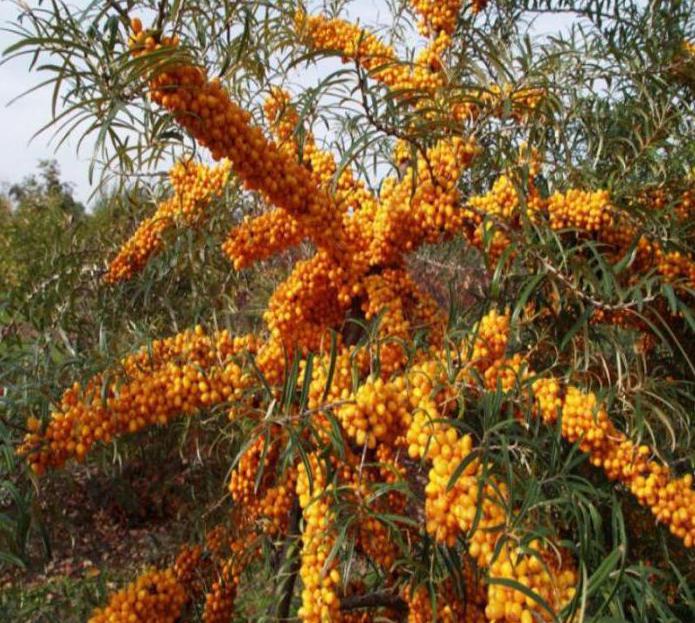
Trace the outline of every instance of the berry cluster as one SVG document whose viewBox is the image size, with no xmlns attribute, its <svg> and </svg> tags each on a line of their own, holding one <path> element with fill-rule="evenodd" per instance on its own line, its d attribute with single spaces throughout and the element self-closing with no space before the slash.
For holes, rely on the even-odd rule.
<svg viewBox="0 0 695 623">
<path fill-rule="evenodd" d="M 247 525 L 259 524 L 261 532 L 272 535 L 281 533 L 286 529 L 290 510 L 294 497 L 293 493 L 297 474 L 296 468 L 290 467 L 281 476 L 277 476 L 277 464 L 282 436 L 279 429 L 275 428 L 266 435 L 259 436 L 242 454 L 237 466 L 232 472 L 229 485 L 229 491 L 234 502 L 243 512 L 242 524 Z"/>
<path fill-rule="evenodd" d="M 429 623 L 436 620 L 445 623 L 483 623 L 487 620 L 482 609 L 476 601 L 457 595 L 449 579 L 430 591 L 427 586 L 421 585 L 416 588 L 407 586 L 403 592 L 403 596 L 408 606 L 408 623 Z M 434 596 L 434 608 L 433 605 L 433 592 Z M 432 611 L 436 609 L 436 614 Z"/>
<path fill-rule="evenodd" d="M 138 18 L 133 18 L 130 23 L 132 33 L 129 38 L 128 45 L 130 52 L 133 56 L 141 56 L 163 47 L 177 46 L 179 42 L 178 36 L 168 37 L 160 37 L 156 31 L 151 31 L 143 29 L 142 21 Z"/>
<path fill-rule="evenodd" d="M 189 226 L 200 225 L 204 219 L 206 209 L 215 197 L 220 194 L 226 183 L 229 173 L 229 163 L 225 161 L 217 167 L 210 168 L 198 163 L 190 162 L 178 162 L 168 173 L 174 190 L 174 195 L 159 204 L 154 214 L 141 223 L 131 238 L 125 243 L 112 261 L 104 278 L 107 283 L 114 283 L 128 279 L 135 273 L 143 269 L 149 259 L 163 247 L 163 234 L 178 224 Z"/>
<path fill-rule="evenodd" d="M 612 209 L 607 191 L 589 192 L 574 189 L 570 189 L 566 194 L 555 193 L 548 200 L 547 208 L 549 217 L 549 223 L 552 228 L 558 230 L 569 228 L 591 233 L 600 231 L 612 225 Z"/>
<path fill-rule="evenodd" d="M 419 24 L 419 28 L 422 34 L 426 36 L 434 36 L 442 32 L 448 35 L 452 35 L 455 30 L 458 20 L 458 15 L 461 9 L 462 0 L 446 0 L 442 1 L 432 0 L 412 0 L 412 6 L 413 10 L 420 15 L 421 19 Z M 474 2 L 472 5 L 473 12 L 477 12 L 485 7 L 485 2 Z"/>
<path fill-rule="evenodd" d="M 303 583 L 302 598 L 302 605 L 298 613 L 301 620 L 310 623 L 320 623 L 340 620 L 340 602 L 337 592 L 341 579 L 336 561 L 329 558 L 335 539 L 332 529 L 333 517 L 330 504 L 332 486 L 327 481 L 327 465 L 319 459 L 315 453 L 310 456 L 311 472 L 311 481 L 304 463 L 300 463 L 296 489 L 304 519 L 304 528 L 302 534 L 302 544 L 300 574 Z"/>
<path fill-rule="evenodd" d="M 239 576 L 238 565 L 234 559 L 229 559 L 223 565 L 221 571 L 217 580 L 213 582 L 211 589 L 205 596 L 205 603 L 203 613 L 203 623 L 228 623 L 232 617 L 234 606 L 234 601 L 236 596 L 239 583 Z"/>
<path fill-rule="evenodd" d="M 174 571 L 169 568 L 163 571 L 150 570 L 141 575 L 133 582 L 120 591 L 113 594 L 105 608 L 95 610 L 88 623 L 176 623 L 187 600 L 183 586 L 177 581 Z"/>
<path fill-rule="evenodd" d="M 243 453 L 236 468 L 232 472 L 229 485 L 229 491 L 233 501 L 245 509 L 254 518 L 257 514 L 257 509 L 252 508 L 259 502 L 259 494 L 268 488 L 273 479 L 273 472 L 278 455 L 280 438 L 269 435 L 260 435 L 254 441 Z"/>
<path fill-rule="evenodd" d="M 450 39 L 443 37 L 420 55 L 412 66 L 401 62 L 393 48 L 365 29 L 340 19 L 329 19 L 322 16 L 308 16 L 300 12 L 295 19 L 297 31 L 303 43 L 315 49 L 328 50 L 339 50 L 344 62 L 354 61 L 369 72 L 372 78 L 405 97 L 410 92 L 419 92 L 430 93 L 444 84 L 444 77 L 439 71 L 441 54 L 450 43 Z"/>
<path fill-rule="evenodd" d="M 337 18 L 329 19 L 323 16 L 308 16 L 300 10 L 295 17 L 295 25 L 301 42 L 316 50 L 339 51 L 344 62 L 354 62 L 369 72 L 371 78 L 389 88 L 396 97 L 418 111 L 423 118 L 432 122 L 442 112 L 461 122 L 474 120 L 484 112 L 499 117 L 511 116 L 515 121 L 521 121 L 543 101 L 545 91 L 541 88 L 491 85 L 487 88 L 471 87 L 464 90 L 451 88 L 444 67 L 444 55 L 452 43 L 452 36 L 462 0 L 447 0 L 443 2 L 431 0 L 415 0 L 414 7 L 422 16 L 419 29 L 430 38 L 427 46 L 417 54 L 413 62 L 402 62 L 393 49 L 368 30 Z M 474 0 L 471 4 L 474 14 L 483 8 L 488 0 Z"/>
<path fill-rule="evenodd" d="M 246 216 L 243 222 L 233 230 L 228 238 L 222 245 L 222 249 L 225 254 L 232 262 L 235 269 L 239 270 L 247 267 L 258 261 L 266 259 L 285 249 L 295 246 L 301 242 L 303 236 L 303 232 L 298 222 L 281 207 L 254 217 Z"/>
<path fill-rule="evenodd" d="M 671 532 L 682 540 L 687 547 L 695 546 L 695 492 L 692 488 L 693 477 L 689 473 L 679 478 L 673 476 L 668 466 L 649 459 L 652 453 L 647 445 L 637 446 L 615 427 L 593 393 L 586 393 L 573 386 L 566 387 L 563 397 L 561 385 L 555 379 L 538 379 L 533 386 L 534 394 L 538 403 L 540 416 L 546 423 L 554 423 L 561 413 L 561 434 L 589 455 L 592 464 L 604 470 L 610 479 L 622 482 L 636 497 L 640 504 L 650 508 L 657 520 L 668 525 Z"/>
<path fill-rule="evenodd" d="M 82 460 L 96 441 L 108 443 L 117 435 L 136 432 L 147 426 L 167 424 L 171 419 L 181 414 L 189 415 L 216 404 L 241 399 L 245 389 L 251 385 L 253 378 L 233 360 L 236 355 L 253 349 L 254 337 L 234 338 L 226 331 L 207 336 L 200 326 L 167 339 L 153 341 L 151 345 L 123 359 L 119 370 L 110 375 L 98 374 L 83 388 L 77 383 L 63 394 L 59 410 L 52 413 L 50 421 L 42 432 L 36 419 L 29 422 L 30 430 L 18 452 L 27 456 L 33 469 L 40 474 L 48 467 L 61 467 L 70 457 Z"/>
<path fill-rule="evenodd" d="M 360 447 L 366 444 L 368 448 L 375 449 L 377 442 L 386 442 L 399 429 L 409 407 L 405 393 L 405 380 L 400 377 L 391 382 L 386 383 L 380 378 L 375 380 L 369 379 L 360 386 L 348 404 L 337 409 L 337 415 L 345 431 Z"/>
<path fill-rule="evenodd" d="M 228 157 L 235 172 L 247 189 L 260 192 L 266 200 L 301 221 L 303 228 L 318 246 L 329 250 L 349 264 L 349 254 L 342 229 L 333 227 L 337 208 L 331 196 L 318 188 L 311 172 L 274 142 L 267 139 L 260 128 L 250 124 L 250 114 L 231 101 L 229 94 L 217 79 L 209 80 L 206 70 L 191 64 L 164 65 L 161 71 L 156 72 L 150 83 L 152 100 L 172 112 L 177 121 L 201 144 L 209 148 L 215 161 Z"/>
<path fill-rule="evenodd" d="M 461 231 L 466 213 L 460 209 L 461 197 L 456 184 L 462 172 L 480 151 L 473 141 L 458 137 L 439 141 L 424 154 L 420 154 L 415 162 L 406 169 L 400 181 L 388 177 L 382 186 L 379 205 L 374 218 L 371 246 L 371 263 L 390 265 L 402 262 L 402 255 L 414 250 L 426 242 L 433 243 L 444 237 L 451 237 Z"/>
<path fill-rule="evenodd" d="M 201 564 L 203 551 L 200 545 L 193 546 L 183 546 L 179 551 L 172 569 L 176 578 L 179 583 L 188 588 L 194 583 L 196 574 Z"/>
<path fill-rule="evenodd" d="M 536 220 L 541 213 L 547 214 L 548 224 L 553 230 L 574 229 L 585 234 L 591 234 L 612 227 L 614 210 L 606 191 L 589 192 L 570 188 L 566 193 L 555 193 L 546 200 L 541 198 L 533 183 L 529 183 L 525 200 L 529 218 Z M 486 216 L 490 216 L 512 227 L 518 226 L 521 210 L 521 203 L 519 193 L 519 183 L 507 175 L 501 175 L 494 183 L 490 191 L 483 195 L 470 197 L 468 205 L 473 214 L 473 218 L 479 221 Z"/>
<path fill-rule="evenodd" d="M 214 560 L 218 560 L 222 559 L 224 555 L 230 547 L 230 537 L 227 529 L 224 525 L 220 524 L 206 532 L 205 540 L 206 542 L 206 548 L 210 555 Z"/>
<path fill-rule="evenodd" d="M 301 221 L 280 207 L 255 217 L 246 217 L 241 225 L 233 229 L 222 248 L 237 269 L 246 267 L 256 261 L 268 258 L 283 250 L 296 245 L 304 238 L 311 236 Z M 300 147 L 296 139 L 297 132 L 301 125 L 299 115 L 291 103 L 289 93 L 274 87 L 264 103 L 264 113 L 273 134 L 278 142 L 279 149 L 295 160 L 300 160 Z M 331 154 L 317 148 L 311 131 L 306 130 L 302 145 L 302 162 L 312 173 L 317 187 L 328 190 L 337 171 L 337 166 Z M 371 196 L 360 182 L 354 179 L 348 166 L 340 173 L 334 198 L 336 202 L 338 212 L 342 213 L 345 226 L 358 219 L 345 219 L 349 208 L 365 211 L 363 204 L 368 203 Z M 358 232 L 348 232 L 348 238 L 354 248 Z"/>
</svg>

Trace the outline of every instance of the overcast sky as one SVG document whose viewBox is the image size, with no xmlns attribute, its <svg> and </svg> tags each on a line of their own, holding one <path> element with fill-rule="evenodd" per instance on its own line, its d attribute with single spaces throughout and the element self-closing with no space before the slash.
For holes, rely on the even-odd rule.
<svg viewBox="0 0 695 623">
<path fill-rule="evenodd" d="M 28 72 L 28 63 L 22 59 L 0 65 L 0 104 L 5 108 L 0 115 L 0 134 L 2 141 L 0 152 L 0 184 L 5 185 L 19 181 L 26 176 L 35 172 L 40 159 L 55 158 L 60 165 L 63 179 L 74 186 L 76 197 L 84 202 L 93 190 L 89 185 L 87 171 L 91 150 L 89 145 L 81 148 L 80 153 L 76 153 L 75 141 L 66 141 L 56 153 L 54 146 L 49 143 L 50 133 L 45 133 L 31 140 L 32 135 L 50 119 L 51 88 L 36 91 L 11 104 L 13 98 L 40 82 L 40 75 Z M 350 18 L 359 17 L 361 22 L 367 24 L 378 22 L 387 14 L 387 3 L 383 0 L 354 0 L 351 5 Z M 13 0 L 0 0 L 0 18 L 3 28 L 11 26 L 19 11 Z M 552 17 L 536 25 L 536 32 L 554 31 L 567 25 L 567 18 Z M 4 51 L 14 40 L 13 36 L 3 30 L 0 34 L 0 49 Z M 81 8 L 87 6 L 89 0 L 77 0 L 69 5 Z M 36 0 L 27 0 L 32 7 L 37 4 Z"/>
<path fill-rule="evenodd" d="M 0 151 L 0 183 L 10 183 L 19 181 L 25 176 L 35 171 L 39 159 L 51 157 L 52 149 L 46 145 L 47 137 L 40 137 L 29 143 L 32 134 L 50 118 L 50 91 L 44 90 L 30 94 L 8 107 L 8 104 L 12 98 L 39 82 L 38 74 L 29 74 L 26 62 L 10 62 L 0 66 L 0 104 L 3 108 L 0 118 L 0 136 L 2 136 L 2 147 Z M 56 156 L 65 174 L 65 179 L 73 183 L 80 189 L 86 189 L 86 168 L 84 163 L 78 161 L 74 155 L 74 146 L 65 146 Z M 16 6 L 8 0 L 0 0 L 0 20 L 4 31 L 0 33 L 0 48 L 4 51 L 15 39 L 4 30 L 8 26 L 8 21 L 14 20 L 18 12 Z"/>
</svg>

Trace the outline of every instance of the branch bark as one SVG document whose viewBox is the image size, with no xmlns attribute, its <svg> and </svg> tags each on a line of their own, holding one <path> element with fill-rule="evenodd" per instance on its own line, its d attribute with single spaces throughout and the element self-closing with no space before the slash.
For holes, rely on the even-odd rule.
<svg viewBox="0 0 695 623">
<path fill-rule="evenodd" d="M 285 542 L 277 571 L 278 575 L 277 593 L 281 595 L 276 612 L 276 619 L 280 621 L 288 619 L 293 595 L 300 564 L 300 557 L 296 546 L 299 535 L 299 522 L 301 515 L 298 498 L 295 498 L 290 514 L 288 535 Z M 283 573 L 289 564 L 287 575 Z"/>
<path fill-rule="evenodd" d="M 392 592 L 380 591 L 376 592 L 352 596 L 341 599 L 340 609 L 343 611 L 348 611 L 360 609 L 384 607 L 390 608 L 402 613 L 408 612 L 407 603 L 398 595 Z"/>
</svg>

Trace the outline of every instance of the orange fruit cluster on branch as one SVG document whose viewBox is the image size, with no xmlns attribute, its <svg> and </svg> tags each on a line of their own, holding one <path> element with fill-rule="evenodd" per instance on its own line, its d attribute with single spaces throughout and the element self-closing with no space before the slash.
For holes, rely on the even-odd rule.
<svg viewBox="0 0 695 623">
<path fill-rule="evenodd" d="M 690 253 L 675 250 L 669 251 L 665 243 L 640 232 L 633 219 L 629 220 L 627 214 L 618 210 L 605 190 L 589 191 L 570 188 L 565 192 L 556 192 L 547 198 L 542 197 L 531 179 L 525 186 L 514 176 L 503 174 L 495 180 L 489 192 L 469 197 L 462 222 L 462 232 L 471 244 L 481 249 L 485 248 L 485 240 L 490 241 L 485 255 L 494 264 L 520 231 L 523 213 L 533 223 L 538 223 L 542 218 L 553 231 L 570 233 L 583 238 L 596 240 L 606 245 L 606 255 L 616 263 L 635 246 L 635 258 L 632 264 L 632 276 L 647 273 L 655 269 L 668 282 L 689 287 L 695 286 L 695 260 Z M 689 193 L 684 193 L 675 207 L 676 215 L 689 213 L 691 200 Z M 531 171 L 538 165 L 532 164 Z"/>
<path fill-rule="evenodd" d="M 421 585 L 416 588 L 407 587 L 403 594 L 408 607 L 408 623 L 429 623 L 436 620 L 445 623 L 483 623 L 487 620 L 477 601 L 470 599 L 468 593 L 465 598 L 455 593 L 451 582 L 447 581 L 437 588 L 434 593 L 435 603 L 434 607 L 431 593 L 426 587 Z M 472 591 L 472 584 L 466 588 Z M 436 618 L 432 611 L 436 609 Z"/>
<path fill-rule="evenodd" d="M 612 218 L 609 198 L 607 191 L 601 191 L 594 193 L 572 189 L 564 194 L 556 193 L 549 198 L 547 207 L 549 215 L 550 226 L 554 229 L 574 228 L 586 232 L 596 232 L 608 227 L 612 224 Z"/>
<path fill-rule="evenodd" d="M 223 250 L 237 269 L 246 267 L 256 261 L 266 259 L 310 237 L 311 233 L 300 219 L 279 207 L 252 218 L 247 216 L 243 223 L 233 229 L 223 246 Z M 328 193 L 338 168 L 331 154 L 317 147 L 312 133 L 301 126 L 299 115 L 291 103 L 288 93 L 274 87 L 264 104 L 264 113 L 281 151 L 291 158 L 299 160 L 300 146 L 297 140 L 298 130 L 303 129 L 302 162 L 311 172 L 317 187 Z M 355 178 L 350 167 L 344 167 L 336 181 L 334 200 L 352 250 L 360 258 L 359 265 L 364 265 L 365 222 L 374 211 L 374 198 L 365 188 L 363 183 Z"/>
<path fill-rule="evenodd" d="M 327 481 L 326 465 L 313 453 L 310 457 L 310 476 L 304 463 L 299 464 L 299 475 L 297 481 L 297 493 L 304 517 L 304 528 L 302 534 L 302 544 L 300 574 L 303 586 L 301 595 L 302 605 L 298 613 L 301 620 L 310 623 L 317 623 L 340 620 L 340 601 L 337 593 L 341 580 L 336 561 L 329 558 L 335 541 L 335 536 L 332 530 L 333 519 L 330 506 L 331 486 Z"/>
<path fill-rule="evenodd" d="M 281 431 L 275 427 L 268 435 L 259 436 L 242 454 L 237 466 L 232 473 L 229 485 L 229 491 L 234 502 L 243 512 L 243 525 L 257 525 L 261 532 L 274 535 L 284 532 L 287 528 L 289 515 L 294 497 L 294 491 L 297 474 L 295 466 L 289 468 L 279 477 L 277 473 L 277 464 L 279 448 L 282 438 Z"/>
<path fill-rule="evenodd" d="M 445 70 L 444 56 L 452 41 L 451 35 L 461 4 L 460 0 L 441 1 L 423 0 L 415 4 L 423 16 L 420 26 L 430 37 L 427 47 L 418 53 L 413 61 L 402 61 L 391 46 L 386 44 L 368 30 L 337 18 L 329 19 L 323 16 L 308 16 L 300 10 L 295 17 L 295 26 L 301 42 L 315 50 L 340 53 L 344 63 L 353 62 L 368 72 L 371 79 L 388 87 L 397 99 L 420 111 L 425 119 L 437 119 L 437 109 L 459 122 L 471 121 L 486 112 L 494 116 L 506 116 L 505 103 L 510 105 L 512 119 L 519 120 L 542 103 L 544 92 L 541 88 L 525 86 L 515 88 L 509 84 L 451 90 Z M 486 0 L 472 2 L 473 11 L 485 7 Z"/>
<path fill-rule="evenodd" d="M 377 36 L 363 28 L 340 19 L 328 19 L 322 16 L 308 16 L 300 12 L 295 16 L 296 28 L 303 42 L 315 49 L 340 51 L 344 62 L 352 60 L 369 72 L 371 77 L 387 86 L 395 92 L 419 91 L 428 93 L 444 85 L 444 76 L 439 71 L 439 57 L 450 41 L 444 37 L 436 40 L 437 43 L 416 59 L 412 66 L 399 60 L 394 49 L 380 40 Z"/>
<path fill-rule="evenodd" d="M 304 233 L 296 219 L 280 208 L 278 208 L 252 218 L 248 218 L 240 225 L 234 228 L 228 239 L 222 246 L 223 251 L 233 263 L 235 269 L 242 269 L 258 261 L 271 257 L 281 251 L 300 243 Z"/>
<path fill-rule="evenodd" d="M 160 37 L 156 32 L 143 29 L 142 21 L 138 18 L 133 18 L 130 23 L 132 32 L 128 41 L 128 45 L 130 52 L 133 56 L 140 56 L 161 48 L 161 46 L 178 45 L 179 41 L 178 36 L 168 37 Z"/>
<path fill-rule="evenodd" d="M 475 142 L 457 137 L 450 140 L 443 140 L 438 142 L 406 169 L 401 180 L 387 178 L 382 186 L 379 206 L 374 217 L 373 234 L 371 245 L 372 263 L 389 265 L 402 262 L 402 256 L 416 249 L 426 242 L 433 243 L 444 237 L 452 237 L 462 229 L 466 213 L 460 207 L 461 199 L 457 183 L 462 171 L 467 167 L 478 152 Z"/>
<path fill-rule="evenodd" d="M 170 568 L 163 571 L 151 570 L 138 577 L 135 581 L 110 597 L 108 605 L 102 609 L 97 609 L 90 619 L 88 623 L 176 623 L 187 600 L 184 588 L 177 580 L 174 573 Z"/>
<path fill-rule="evenodd" d="M 268 201 L 302 221 L 302 225 L 317 245 L 345 258 L 348 250 L 341 229 L 332 228 L 336 208 L 332 197 L 318 189 L 310 171 L 265 137 L 261 129 L 250 124 L 250 114 L 231 101 L 227 91 L 218 80 L 209 80 L 205 70 L 194 65 L 177 64 L 166 66 L 153 77 L 151 83 L 151 97 L 153 101 L 172 111 L 178 122 L 203 145 L 209 148 L 215 161 L 228 157 L 233 169 L 248 189 L 260 192 Z"/>
<path fill-rule="evenodd" d="M 336 166 L 315 148 L 310 136 L 308 142 L 308 161 L 302 164 L 295 159 L 296 150 L 287 143 L 294 113 L 278 93 L 268 110 L 275 118 L 280 145 L 267 141 L 260 130 L 248 124 L 248 115 L 231 102 L 221 85 L 207 80 L 202 70 L 191 66 L 164 67 L 152 80 L 152 98 L 173 111 L 183 126 L 212 150 L 214 157 L 228 156 L 232 167 L 250 188 L 259 190 L 278 209 L 235 228 L 225 245 L 225 250 L 238 267 L 307 237 L 316 244 L 319 252 L 311 259 L 298 263 L 287 281 L 278 288 L 271 299 L 265 318 L 276 344 L 267 347 L 277 356 L 282 348 L 292 351 L 297 346 L 304 351 L 316 349 L 326 337 L 326 330 L 339 324 L 351 301 L 367 287 L 362 281 L 371 266 L 402 261 L 402 254 L 443 235 L 452 236 L 458 229 L 456 206 L 458 198 L 456 183 L 459 174 L 477 152 L 472 142 L 457 138 L 439 142 L 414 164 L 412 173 L 386 187 L 379 202 L 368 198 L 364 188 L 353 180 L 349 171 L 341 173 L 336 196 L 331 196 L 325 189 L 326 177 Z M 232 125 L 223 134 L 213 131 L 210 124 Z M 278 101 L 283 105 L 288 119 L 278 118 Z M 406 200 L 410 193 L 414 194 L 410 207 Z"/>
<path fill-rule="evenodd" d="M 172 568 L 178 582 L 189 590 L 197 592 L 197 586 L 194 588 L 197 583 L 197 575 L 200 570 L 203 554 L 203 548 L 199 545 L 185 545 L 180 549 Z"/>
<path fill-rule="evenodd" d="M 421 33 L 426 36 L 431 36 L 443 32 L 449 35 L 453 34 L 458 20 L 458 15 L 463 3 L 462 0 L 412 0 L 412 6 L 414 11 L 420 15 L 421 19 L 419 25 Z M 472 4 L 474 12 L 484 8 L 484 4 L 476 2 Z"/>
<path fill-rule="evenodd" d="M 489 476 L 483 477 L 484 467 L 473 454 L 473 442 L 470 435 L 461 436 L 455 429 L 441 422 L 443 397 L 435 379 L 443 373 L 430 377 L 416 371 L 412 381 L 419 391 L 413 393 L 414 412 L 406 436 L 411 456 L 424 458 L 432 463 L 426 488 L 426 528 L 436 539 L 453 547 L 461 536 L 468 535 L 468 552 L 481 568 L 489 568 L 490 576 L 519 581 L 549 603 L 554 611 L 559 611 L 573 597 L 576 577 L 571 560 L 567 554 L 560 565 L 547 551 L 547 547 L 537 543 L 538 554 L 547 559 L 544 564 L 534 568 L 537 573 L 528 572 L 529 557 L 510 545 L 507 523 L 510 519 L 506 510 L 508 493 L 504 484 Z M 523 592 L 498 584 L 490 583 L 485 614 L 490 621 L 511 621 L 530 620 L 533 615 L 542 619 L 547 615 L 534 599 L 527 599 Z M 493 340 L 491 348 L 484 346 L 487 329 L 483 326 L 476 339 L 478 358 L 471 361 L 480 366 L 490 359 L 489 355 L 502 353 L 507 339 L 494 330 L 490 333 Z M 494 327 L 499 317 L 495 313 L 490 320 L 480 324 Z"/>
<path fill-rule="evenodd" d="M 51 415 L 51 420 L 42 432 L 35 423 L 18 452 L 26 455 L 35 471 L 40 474 L 48 467 L 60 467 L 70 458 L 83 459 L 95 442 L 108 443 L 116 436 L 141 430 L 146 426 L 167 424 L 172 418 L 184 414 L 188 415 L 221 402 L 239 400 L 253 378 L 234 361 L 234 356 L 254 350 L 254 337 L 233 337 L 226 331 L 211 335 L 205 334 L 200 326 L 167 339 L 156 340 L 148 347 L 123 359 L 120 368 L 109 375 L 98 374 L 83 388 L 77 383 L 63 395 L 60 408 Z"/>
<path fill-rule="evenodd" d="M 233 560 L 229 559 L 224 565 L 218 579 L 213 584 L 210 592 L 206 593 L 203 615 L 203 623 L 227 623 L 233 615 L 234 603 L 239 582 L 238 570 Z"/>
<path fill-rule="evenodd" d="M 188 226 L 200 225 L 206 216 L 205 211 L 211 201 L 221 193 L 229 174 L 229 162 L 224 162 L 213 169 L 198 163 L 190 162 L 179 162 L 168 172 L 174 191 L 173 196 L 161 202 L 153 215 L 142 222 L 133 235 L 122 247 L 118 254 L 112 261 L 104 278 L 107 283 L 115 283 L 129 278 L 144 267 L 150 258 L 162 248 L 164 233 L 179 223 Z"/>
<path fill-rule="evenodd" d="M 613 209 L 607 191 L 592 192 L 570 189 L 565 193 L 556 192 L 546 200 L 541 197 L 532 182 L 528 184 L 527 195 L 524 199 L 529 218 L 537 220 L 541 215 L 547 216 L 549 226 L 555 230 L 573 229 L 585 234 L 592 234 L 608 228 L 613 224 Z M 468 201 L 468 206 L 474 213 L 473 217 L 479 220 L 485 216 L 491 216 L 510 226 L 518 226 L 522 211 L 518 187 L 513 178 L 503 174 L 494 183 L 490 191 L 484 195 L 471 197 Z"/>
<path fill-rule="evenodd" d="M 540 415 L 545 422 L 553 424 L 561 414 L 561 428 L 563 436 L 572 443 L 578 443 L 580 448 L 589 455 L 592 464 L 603 469 L 611 480 L 618 480 L 632 492 L 640 503 L 650 509 L 658 521 L 667 525 L 672 533 L 682 539 L 687 548 L 695 545 L 695 492 L 692 487 L 693 477 L 689 474 L 678 478 L 673 476 L 669 467 L 649 459 L 653 451 L 646 445 L 637 446 L 615 427 L 593 393 L 586 393 L 573 386 L 567 387 L 563 394 L 560 384 L 555 379 L 538 379 L 532 387 L 538 403 Z"/>
</svg>

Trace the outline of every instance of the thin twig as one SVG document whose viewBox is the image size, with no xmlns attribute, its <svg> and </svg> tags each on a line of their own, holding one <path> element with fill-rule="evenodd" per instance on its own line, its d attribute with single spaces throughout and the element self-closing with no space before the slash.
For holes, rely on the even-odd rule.
<svg viewBox="0 0 695 623">
<path fill-rule="evenodd" d="M 155 24 L 155 28 L 157 31 L 161 31 L 166 14 L 167 4 L 167 0 L 160 0 L 158 8 L 158 13 L 157 18 Z"/>
<path fill-rule="evenodd" d="M 651 302 L 657 298 L 655 294 L 645 297 L 640 301 L 634 301 L 616 304 L 609 304 L 597 299 L 576 286 L 567 275 L 554 266 L 545 258 L 538 254 L 537 257 L 547 271 L 552 274 L 577 296 L 597 308 L 607 311 L 630 311 L 635 308 L 644 304 Z"/>
<path fill-rule="evenodd" d="M 108 4 L 118 13 L 125 23 L 129 23 L 130 20 L 127 11 L 123 9 L 117 1 L 118 0 L 108 0 Z"/>
<path fill-rule="evenodd" d="M 0 421 L 6 426 L 11 429 L 19 431 L 25 434 L 30 433 L 29 429 L 18 425 L 13 423 L 8 420 L 3 416 L 0 416 Z"/>
<path fill-rule="evenodd" d="M 357 74 L 362 106 L 365 116 L 370 123 L 378 130 L 389 136 L 402 140 L 414 146 L 427 165 L 432 181 L 437 185 L 439 185 L 426 151 L 418 142 L 414 141 L 411 135 L 398 129 L 397 127 L 385 124 L 377 118 L 371 110 L 367 98 L 367 86 L 366 82 L 367 72 L 362 72 L 359 64 L 359 60 L 355 58 L 355 69 Z"/>
</svg>

